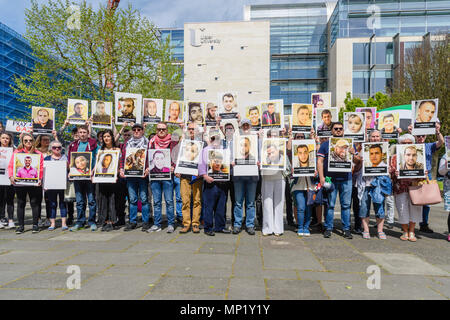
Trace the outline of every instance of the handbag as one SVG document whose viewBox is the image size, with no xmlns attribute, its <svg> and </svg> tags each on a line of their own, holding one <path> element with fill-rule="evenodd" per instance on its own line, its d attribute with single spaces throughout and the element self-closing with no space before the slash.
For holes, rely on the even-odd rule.
<svg viewBox="0 0 450 320">
<path fill-rule="evenodd" d="M 76 197 L 74 185 L 73 181 L 67 181 L 67 187 L 65 191 L 64 197 L 64 201 L 67 202 L 74 202 L 76 201 Z"/>
<path fill-rule="evenodd" d="M 439 186 L 435 180 L 430 181 L 428 178 L 425 180 L 420 182 L 416 185 L 412 185 L 408 187 L 408 191 L 412 204 L 418 206 L 429 205 L 433 205 L 442 202 L 441 194 L 440 191 Z"/>
</svg>

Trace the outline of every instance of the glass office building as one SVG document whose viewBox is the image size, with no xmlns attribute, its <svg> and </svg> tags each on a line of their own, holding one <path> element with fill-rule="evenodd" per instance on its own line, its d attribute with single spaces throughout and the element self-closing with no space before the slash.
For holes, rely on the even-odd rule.
<svg viewBox="0 0 450 320">
<path fill-rule="evenodd" d="M 16 96 L 11 88 L 14 84 L 14 76 L 23 76 L 34 68 L 35 59 L 31 54 L 31 49 L 26 39 L 22 36 L 4 24 L 0 23 L 0 119 L 4 125 L 7 119 L 23 118 L 28 116 L 30 111 L 26 104 L 18 101 Z"/>
<path fill-rule="evenodd" d="M 184 59 L 184 29 L 180 29 L 170 28 L 165 29 L 161 28 L 163 29 L 159 29 L 161 34 L 161 40 L 166 42 L 168 37 L 169 39 L 170 45 L 172 49 L 173 58 L 175 59 L 177 64 L 183 65 Z M 182 77 L 181 82 L 176 86 L 180 91 L 180 98 L 183 99 L 184 97 L 184 92 L 183 88 L 184 82 L 183 83 L 184 67 L 181 72 L 182 72 Z"/>
<path fill-rule="evenodd" d="M 420 44 L 423 36 L 428 33 L 432 35 L 450 31 L 450 1 L 434 0 L 399 0 L 395 1 L 359 0 L 339 0 L 329 21 L 330 29 L 330 49 L 334 46 L 337 39 L 344 38 L 350 38 L 355 39 L 350 49 L 353 53 L 352 90 L 353 96 L 361 98 L 365 101 L 379 91 L 384 92 L 393 85 L 395 78 L 395 68 L 403 61 L 395 61 L 395 57 L 403 58 L 408 49 Z M 367 38 L 366 42 L 362 42 L 357 38 Z"/>
<path fill-rule="evenodd" d="M 328 20 L 327 11 L 327 2 L 321 2 L 296 4 L 252 5 L 244 7 L 244 20 L 270 20 L 271 24 L 270 31 L 271 69 L 270 82 L 270 99 L 283 99 L 285 106 L 285 114 L 290 114 L 290 103 L 310 103 L 311 93 L 327 91 L 327 41 L 327 24 Z"/>
</svg>

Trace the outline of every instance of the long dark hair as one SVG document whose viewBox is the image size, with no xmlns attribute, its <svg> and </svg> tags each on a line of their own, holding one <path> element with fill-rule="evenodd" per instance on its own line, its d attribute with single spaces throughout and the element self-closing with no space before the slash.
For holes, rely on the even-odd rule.
<svg viewBox="0 0 450 320">
<path fill-rule="evenodd" d="M 112 130 L 111 129 L 107 129 L 103 131 L 103 136 L 104 138 L 104 135 L 108 133 L 111 136 L 112 140 L 112 148 L 117 148 L 117 146 L 116 142 L 114 138 L 114 134 Z M 102 150 L 104 150 L 106 147 L 106 145 L 103 138 L 103 142 L 101 149 Z"/>
</svg>

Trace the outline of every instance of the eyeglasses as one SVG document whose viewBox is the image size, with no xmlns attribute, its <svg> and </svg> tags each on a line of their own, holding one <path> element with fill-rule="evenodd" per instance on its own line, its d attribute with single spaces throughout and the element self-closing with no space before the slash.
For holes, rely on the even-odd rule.
<svg viewBox="0 0 450 320">
<path fill-rule="evenodd" d="M 52 149 L 55 150 L 60 150 L 63 148 L 60 146 L 53 146 Z"/>
<path fill-rule="evenodd" d="M 28 140 L 30 139 L 25 140 L 24 138 L 23 142 L 26 143 L 31 143 L 34 141 L 32 140 Z"/>
<path fill-rule="evenodd" d="M 188 128 L 188 130 L 192 130 L 192 131 L 196 129 L 194 128 Z"/>
<path fill-rule="evenodd" d="M 333 128 L 333 130 L 338 131 L 343 131 L 343 128 L 341 127 L 339 128 Z"/>
<path fill-rule="evenodd" d="M 134 130 L 133 128 L 133 132 L 138 132 L 143 130 L 139 128 L 135 128 Z"/>
<path fill-rule="evenodd" d="M 157 128 L 157 131 L 165 131 L 168 129 L 164 128 Z"/>
</svg>

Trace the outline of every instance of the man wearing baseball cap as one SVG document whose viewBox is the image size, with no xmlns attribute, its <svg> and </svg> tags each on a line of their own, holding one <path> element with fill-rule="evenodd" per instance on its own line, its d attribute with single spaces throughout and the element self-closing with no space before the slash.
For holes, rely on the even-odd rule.
<svg viewBox="0 0 450 320">
<path fill-rule="evenodd" d="M 325 177 L 330 176 L 335 188 L 333 191 L 328 192 L 328 204 L 325 209 L 325 226 L 324 238 L 330 238 L 333 229 L 334 215 L 334 210 L 337 194 L 339 192 L 341 208 L 341 219 L 343 227 L 344 238 L 352 239 L 352 235 L 350 231 L 350 212 L 352 189 L 352 175 L 349 171 L 344 173 L 338 172 L 328 172 L 329 140 L 322 143 L 317 154 L 317 164 L 320 180 L 322 187 L 325 183 Z M 344 161 L 346 153 L 349 152 L 355 154 L 354 148 L 349 148 L 348 142 L 343 139 L 337 141 L 335 153 L 330 156 L 337 161 Z M 340 122 L 334 122 L 331 126 L 331 130 L 333 137 L 344 137 L 343 124 Z"/>
</svg>

